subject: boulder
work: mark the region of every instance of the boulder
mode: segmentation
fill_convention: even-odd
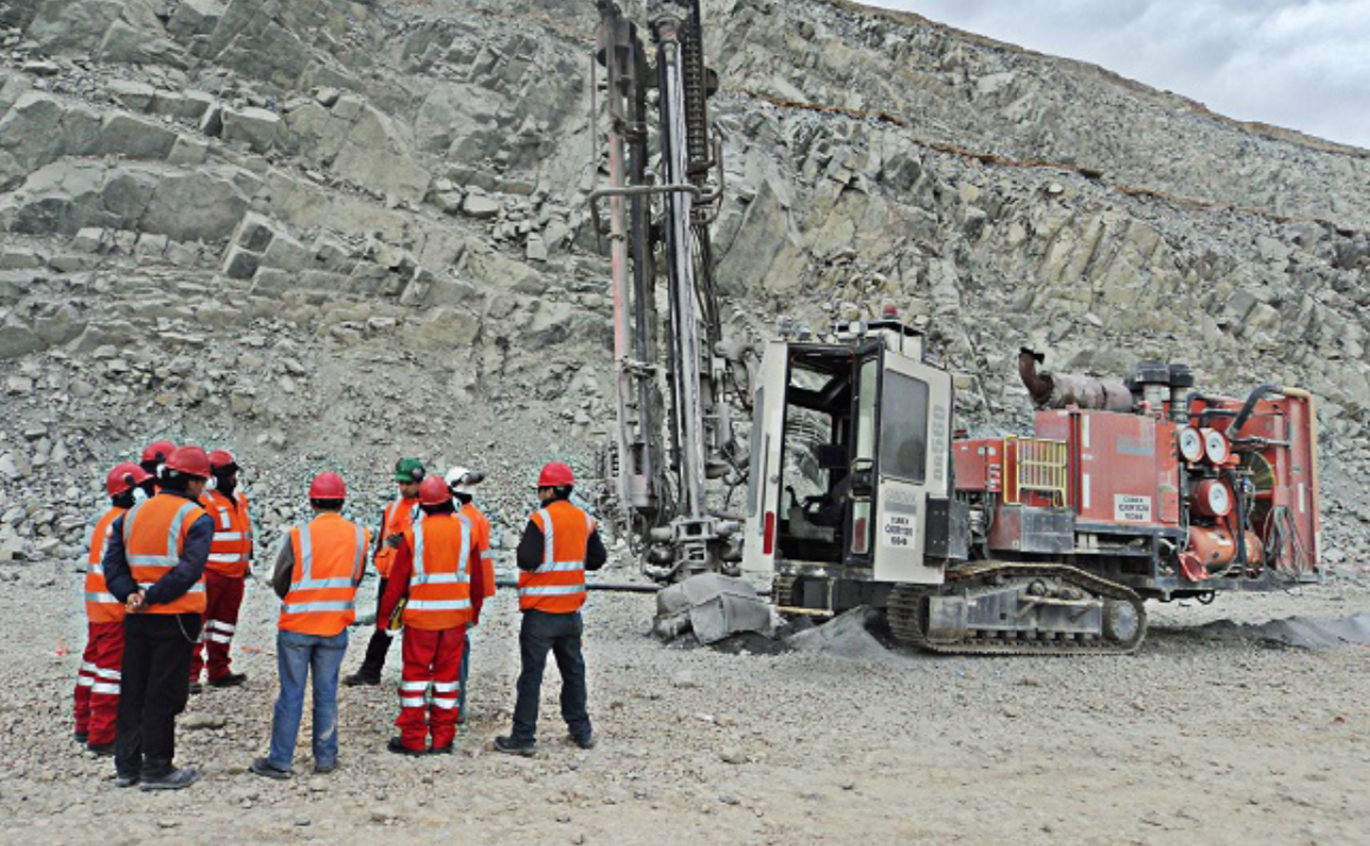
[[[497,216],[502,208],[499,201],[482,194],[471,193],[466,196],[460,209],[465,216],[480,220],[491,219]]]
[[[21,357],[41,349],[43,345],[42,340],[24,324],[12,316],[0,324],[0,360],[6,360]]]
[[[37,11],[26,33],[26,37],[35,42],[44,53],[94,52],[112,21],[118,18],[124,5],[123,0],[36,0]]]
[[[238,244],[234,244],[229,248],[224,260],[222,270],[230,278],[242,280],[252,279],[257,272],[261,262],[261,255],[246,249]]]
[[[221,136],[226,143],[243,143],[255,153],[264,153],[273,146],[281,123],[280,118],[276,113],[262,108],[248,107],[242,109],[224,108],[222,112],[222,129]]]
[[[93,151],[94,155],[117,155],[127,159],[156,160],[166,160],[177,138],[177,132],[158,121],[139,117],[123,112],[115,112],[106,116],[102,123],[99,139]]]
[[[233,233],[233,242],[244,249],[259,253],[265,252],[277,235],[278,225],[271,219],[257,212],[247,212]]]
[[[106,83],[106,92],[117,102],[135,113],[148,112],[158,92],[153,86],[139,81],[120,79],[116,79]]]
[[[228,5],[222,0],[183,0],[177,5],[166,26],[167,31],[179,41],[186,42],[198,36],[208,36],[215,30]]]

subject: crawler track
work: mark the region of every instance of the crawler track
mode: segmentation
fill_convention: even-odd
[[[1131,589],[1070,566],[1011,562],[978,562],[967,567],[948,572],[946,584],[939,586],[897,585],[888,598],[887,617],[892,633],[899,642],[932,652],[945,654],[1042,655],[1128,654],[1137,651],[1145,637],[1147,621],[1143,600]],[[970,630],[964,638],[952,641],[933,640],[928,637],[927,598],[935,595],[953,593],[960,589],[992,584],[991,579],[1049,577],[1072,585],[1091,596],[1126,604],[1136,616],[1130,635],[1124,639],[1111,639],[1103,634],[1063,635],[1028,629],[1012,632]]]

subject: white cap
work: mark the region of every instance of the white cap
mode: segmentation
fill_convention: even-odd
[[[474,496],[474,486],[485,477],[480,473],[474,473],[467,468],[459,466],[450,468],[445,477],[446,482],[453,493],[469,496]]]

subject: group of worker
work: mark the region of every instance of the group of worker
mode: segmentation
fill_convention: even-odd
[[[313,771],[334,771],[338,758],[338,685],[368,551],[379,576],[376,624],[361,667],[343,681],[349,685],[378,685],[394,631],[403,630],[398,733],[386,748],[401,755],[449,754],[464,716],[470,651],[468,628],[478,624],[483,603],[496,592],[489,522],[472,502],[482,474],[455,467],[444,477],[429,476],[421,460],[403,457],[394,468],[399,497],[385,507],[373,550],[372,531],[341,516],[348,488],[339,474],[325,471],[312,480],[307,494],[314,518],[288,531],[277,553],[271,583],[281,601],[276,649],[280,688],[274,709],[268,754],[251,761],[250,772],[273,778],[290,778],[307,683],[313,678]],[[199,779],[195,768],[174,765],[174,724],[203,675],[211,688],[241,685],[247,676],[232,671],[230,651],[253,553],[253,534],[247,499],[238,488],[238,465],[229,452],[159,441],[146,447],[139,463],[120,463],[106,477],[110,508],[97,522],[91,537],[85,593],[89,632],[75,691],[75,739],[94,753],[114,756],[117,786],[151,790],[184,788]],[[562,677],[561,709],[572,742],[586,750],[596,745],[587,707],[580,610],[586,598],[585,571],[601,568],[607,557],[595,520],[570,502],[575,476],[566,464],[549,463],[537,478],[539,506],[529,518],[517,548],[521,667],[511,733],[493,740],[496,751],[534,755],[540,691],[548,653],[553,652]]]

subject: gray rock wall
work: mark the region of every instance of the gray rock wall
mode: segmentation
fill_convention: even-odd
[[[595,22],[593,4],[543,0],[357,4],[343,0],[0,0],[0,187],[0,382],[13,413],[0,428],[0,507],[37,496],[80,503],[106,463],[156,433],[233,445],[260,472],[272,520],[293,514],[292,485],[325,464],[373,476],[404,449],[469,462],[474,451],[497,470],[491,495],[515,520],[526,503],[520,477],[549,456],[587,460],[604,430],[611,330],[606,263],[583,200],[605,177],[592,135],[588,53]],[[1270,128],[1244,126],[1095,68],[1023,51],[906,16],[865,11],[844,3],[707,0],[709,57],[724,79],[714,116],[724,138],[729,192],[717,225],[717,253],[735,335],[763,337],[782,313],[812,322],[877,313],[888,302],[930,333],[956,371],[962,420],[996,432],[1028,418],[1010,354],[1025,341],[1048,351],[1051,365],[1117,374],[1141,356],[1188,360],[1208,387],[1236,392],[1268,380],[1305,384],[1323,397],[1324,455],[1350,481],[1370,455],[1370,370],[1365,353],[1370,183],[1368,154]],[[19,516],[0,527],[5,536],[78,542],[78,529]],[[1338,508],[1360,494],[1351,482],[1336,487]]]

